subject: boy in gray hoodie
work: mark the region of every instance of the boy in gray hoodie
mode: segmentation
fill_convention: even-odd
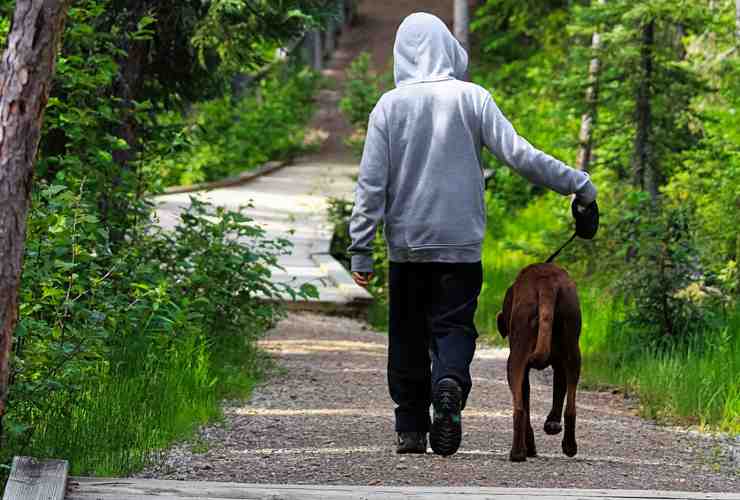
[[[497,158],[530,181],[565,195],[574,194],[577,205],[586,206],[596,199],[596,190],[586,172],[577,171],[533,147],[515,131],[485,88],[461,80],[467,71],[468,55],[443,22],[432,14],[416,13],[407,17],[398,28],[394,48],[394,72],[396,87],[382,96],[370,116],[350,224],[351,269],[356,283],[366,287],[373,271],[372,244],[379,221],[383,220],[389,256],[389,333],[388,378],[390,394],[397,406],[395,411],[399,453],[425,453],[427,431],[433,451],[444,456],[457,452],[461,438],[461,414],[471,387],[469,367],[473,357],[477,332],[473,320],[482,283],[481,249],[486,221],[481,149],[485,145]],[[434,411],[430,422],[430,403]]]

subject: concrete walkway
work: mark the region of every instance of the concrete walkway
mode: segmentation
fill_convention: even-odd
[[[351,199],[358,165],[303,161],[273,171],[241,185],[193,193],[172,194],[158,197],[158,215],[162,226],[171,227],[176,223],[179,213],[189,205],[191,195],[218,206],[235,209],[241,206],[252,205],[244,211],[265,229],[269,238],[283,237],[294,244],[292,253],[279,259],[280,268],[273,268],[272,281],[298,287],[304,283],[312,283],[319,289],[319,299],[289,303],[290,309],[322,310],[326,312],[351,314],[361,312],[373,299],[366,291],[355,284],[350,275],[329,253],[333,229],[328,221],[327,200],[331,197]]]

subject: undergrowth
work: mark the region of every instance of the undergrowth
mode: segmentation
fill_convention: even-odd
[[[243,213],[209,206],[192,197],[190,207],[181,213],[177,225],[169,231],[146,223],[132,231],[124,252],[109,253],[110,242],[81,194],[72,193],[58,185],[38,191],[29,221],[29,239],[23,278],[21,316],[14,346],[13,383],[3,429],[0,463],[7,464],[14,455],[67,459],[74,475],[121,476],[140,469],[173,441],[189,437],[198,426],[220,417],[219,400],[246,397],[265,366],[254,342],[283,315],[279,306],[259,300],[258,295],[271,299],[288,294],[299,297],[317,296],[315,288],[307,285],[298,290],[270,281],[270,273],[279,256],[290,251],[290,241],[266,238],[266,232]]]
[[[580,344],[583,355],[582,386],[595,388],[618,387],[639,397],[642,415],[664,423],[694,424],[709,429],[740,433],[740,308],[717,312],[722,319],[716,328],[671,344],[651,342],[627,322],[625,312],[629,305],[616,291],[600,281],[599,272],[589,276],[572,259],[564,258],[567,263],[560,263],[577,282],[583,320]],[[556,216],[552,211],[552,199],[539,199],[521,210],[514,216],[489,221],[489,231],[483,249],[484,284],[475,321],[484,336],[496,344],[505,345],[496,328],[496,318],[506,291],[522,268],[530,264],[543,261],[557,247],[547,248],[543,235],[543,225],[557,226]],[[489,218],[499,213],[496,203],[489,198]],[[570,248],[564,252],[578,252],[579,248]],[[583,245],[582,239],[572,245]]]
[[[284,71],[276,71],[262,80],[241,97],[229,95],[196,104],[184,117],[178,111],[169,111],[158,116],[159,126],[172,131],[172,140],[161,143],[159,152],[150,155],[146,168],[156,173],[154,186],[188,185],[222,179],[256,167],[268,161],[287,160],[312,147],[306,133],[306,125],[315,108],[314,95],[320,83],[320,76],[309,69],[278,68]]]

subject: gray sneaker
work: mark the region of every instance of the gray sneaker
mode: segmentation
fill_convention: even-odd
[[[397,448],[396,452],[399,454],[410,454],[408,453],[422,454],[426,453],[427,443],[426,432],[399,432],[397,439]]]

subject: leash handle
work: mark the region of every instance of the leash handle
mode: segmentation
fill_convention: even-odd
[[[569,240],[562,245],[559,249],[546,260],[546,263],[552,263],[556,257],[560,254],[562,250],[566,247],[576,238],[577,234],[578,233],[574,233]]]

